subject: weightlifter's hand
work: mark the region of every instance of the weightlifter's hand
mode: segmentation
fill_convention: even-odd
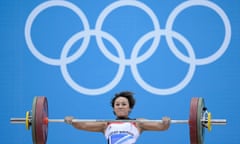
[[[163,117],[162,120],[162,124],[166,126],[168,128],[170,126],[171,120],[169,117]]]
[[[68,124],[72,125],[72,120],[75,118],[72,116],[67,116],[64,118],[64,122]]]

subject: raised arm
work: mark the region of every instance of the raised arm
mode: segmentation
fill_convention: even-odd
[[[138,121],[137,126],[140,132],[142,132],[146,130],[157,131],[163,131],[168,129],[170,125],[170,118],[168,117],[163,117],[162,120],[162,122],[146,122],[148,121],[144,122],[139,122]],[[139,120],[141,120],[140,118]]]
[[[68,117],[64,117],[66,118],[64,119],[66,123],[70,124],[77,129],[89,131],[96,132],[104,132],[107,125],[107,122],[73,122],[74,117],[70,116],[66,116]]]

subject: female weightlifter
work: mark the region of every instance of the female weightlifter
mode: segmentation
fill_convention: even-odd
[[[111,105],[113,109],[114,114],[116,115],[116,121],[112,122],[75,122],[73,121],[74,117],[70,116],[65,117],[65,122],[72,125],[74,127],[78,129],[83,130],[95,132],[102,132],[105,136],[108,142],[108,144],[114,144],[118,143],[125,144],[134,144],[137,140],[139,136],[142,132],[147,130],[160,131],[166,130],[169,128],[170,124],[170,118],[168,117],[164,117],[162,118],[162,122],[158,122],[142,121],[140,120],[144,120],[143,118],[133,119],[129,118],[129,115],[135,104],[135,100],[133,96],[133,93],[128,91],[124,91],[116,94],[115,95],[111,101]],[[135,120],[137,121],[129,122],[123,122],[119,121],[119,123],[117,120]]]

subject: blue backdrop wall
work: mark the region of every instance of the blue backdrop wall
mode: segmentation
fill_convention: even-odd
[[[78,118],[95,119],[115,119],[110,106],[110,100],[115,93],[125,90],[133,91],[137,100],[137,104],[130,117],[142,117],[152,119],[160,119],[164,116],[169,116],[173,119],[188,119],[190,101],[192,97],[204,97],[207,108],[212,112],[213,118],[226,118],[229,123],[225,126],[214,126],[212,132],[205,131],[205,144],[240,144],[239,132],[240,126],[239,122],[240,116],[239,93],[240,70],[239,66],[240,58],[240,8],[240,1],[230,0],[226,1],[220,0],[209,1],[205,0],[193,0],[189,1],[177,0],[166,1],[154,0],[123,0],[119,1],[109,0],[100,1],[86,0],[53,1],[37,0],[32,1],[2,0],[0,4],[1,64],[1,90],[2,94],[0,118],[1,136],[1,143],[8,144],[32,143],[32,136],[31,131],[26,131],[24,125],[14,125],[9,123],[10,117],[25,117],[25,111],[31,110],[33,96],[47,96],[49,104],[49,118],[63,118],[68,115],[72,115]],[[77,130],[68,125],[61,123],[50,123],[48,131],[48,144],[85,143],[106,143],[102,133],[94,133]],[[164,144],[189,144],[189,132],[188,125],[172,125],[168,131],[160,132],[144,132],[138,141],[139,144],[149,143]]]

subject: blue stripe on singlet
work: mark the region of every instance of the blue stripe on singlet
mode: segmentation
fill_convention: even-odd
[[[134,137],[129,135],[127,136],[122,138],[118,140],[115,144],[121,144],[127,141],[128,141],[128,140],[133,138]]]

